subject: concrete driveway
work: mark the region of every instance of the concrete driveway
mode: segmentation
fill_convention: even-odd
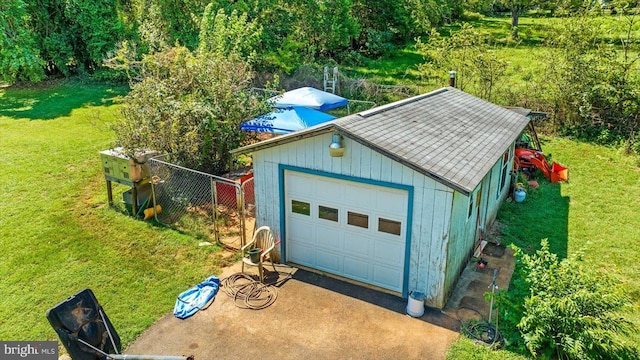
[[[423,318],[412,318],[405,314],[407,300],[308,272],[277,264],[280,279],[284,279],[288,273],[293,276],[278,287],[278,297],[274,304],[262,310],[241,309],[221,290],[210,307],[185,320],[179,320],[169,313],[148,329],[126,350],[125,354],[193,355],[196,360],[253,358],[270,359],[443,359],[450,344],[458,338],[458,321],[439,311],[427,309]],[[221,279],[240,271],[240,264],[236,264],[221,275]],[[253,267],[249,272],[258,273]]]

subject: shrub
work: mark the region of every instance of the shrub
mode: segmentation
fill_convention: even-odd
[[[395,47],[392,42],[394,34],[390,31],[380,31],[372,29],[367,29],[366,32],[365,50],[364,51],[366,55],[373,57],[385,57],[391,54],[391,52],[395,50]]]
[[[126,96],[122,110],[123,119],[117,122],[114,129],[118,138],[118,145],[123,146],[130,157],[139,148],[150,148],[166,153],[175,153],[181,165],[220,175],[232,167],[232,156],[229,151],[245,143],[247,134],[240,130],[239,123],[266,112],[268,108],[265,99],[249,91],[252,77],[251,69],[246,63],[234,57],[227,57],[217,53],[193,52],[184,47],[177,47],[145,57],[141,67],[142,80],[134,85],[131,92]]]
[[[526,349],[534,355],[555,356],[559,359],[627,359],[639,357],[638,349],[625,343],[619,335],[637,331],[632,323],[621,317],[618,312],[631,301],[620,287],[618,282],[611,277],[589,268],[576,259],[565,259],[560,261],[557,256],[549,251],[549,243],[545,238],[542,242],[542,248],[532,255],[524,254],[516,248],[516,255],[519,261],[514,293],[523,296],[522,284],[527,287],[527,295],[523,303],[501,295],[499,302],[508,309],[503,313],[512,330],[515,322]]]

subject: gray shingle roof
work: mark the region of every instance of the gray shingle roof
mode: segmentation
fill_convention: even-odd
[[[478,98],[454,88],[442,88],[442,89],[345,117],[304,130],[235,150],[234,152],[248,152],[328,131],[334,130],[394,159],[465,194],[472,192],[526,126],[529,120],[525,116]]]

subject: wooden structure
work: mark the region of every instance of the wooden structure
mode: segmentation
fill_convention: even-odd
[[[500,204],[508,195],[514,143],[529,121],[526,117],[453,88],[449,87],[331,121],[311,128],[236,149],[234,153],[251,153],[253,157],[257,224],[269,226],[280,240],[279,252],[284,261],[405,297],[413,290],[424,292],[427,305],[442,308],[466,263],[481,240],[482,232],[495,218]]]
[[[138,192],[140,188],[149,184],[150,176],[150,171],[146,163],[149,158],[158,154],[156,151],[147,150],[143,150],[136,154],[136,160],[125,155],[122,148],[105,150],[100,152],[101,161],[106,182],[108,201],[109,205],[113,207],[112,182],[119,183],[130,187],[132,210],[133,217],[137,214],[138,198]],[[126,193],[124,196],[129,197]]]

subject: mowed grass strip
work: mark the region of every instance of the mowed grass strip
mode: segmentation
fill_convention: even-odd
[[[125,93],[127,89],[93,84],[64,83],[42,88],[24,89],[0,89],[0,163],[2,167],[0,178],[0,292],[0,340],[56,340],[57,336],[44,317],[46,310],[85,287],[92,288],[126,345],[162,315],[170,312],[179,293],[210,275],[217,274],[225,263],[217,247],[198,247],[198,241],[178,232],[133,219],[125,214],[121,205],[114,208],[107,206],[106,189],[98,152],[110,148],[115,137],[108,126],[118,114],[118,106],[111,103],[115,96]],[[123,185],[114,188],[114,201],[120,204]]]

